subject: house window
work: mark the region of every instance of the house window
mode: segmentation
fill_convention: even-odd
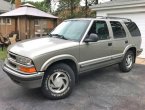
[[[1,19],[1,24],[11,25],[11,19],[9,18],[5,18]]]
[[[11,19],[9,18],[7,18],[6,21],[7,24],[11,25]]]
[[[36,18],[34,22],[35,26],[39,26],[39,20],[37,19]]]
[[[2,20],[2,24],[6,24],[6,19],[4,17]]]

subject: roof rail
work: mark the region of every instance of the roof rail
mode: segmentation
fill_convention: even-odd
[[[122,19],[127,20],[131,22],[132,22],[132,20],[127,18],[115,17],[102,16],[96,16],[96,18],[109,19]]]

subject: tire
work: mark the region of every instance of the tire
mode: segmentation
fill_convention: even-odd
[[[50,67],[46,72],[43,80],[42,87],[42,91],[45,96],[50,99],[54,100],[58,99],[62,99],[70,95],[75,85],[75,78],[73,70],[66,64],[60,63],[58,64],[56,64]]]
[[[129,51],[131,50],[127,51],[127,52],[124,57],[122,61],[119,65],[119,67],[122,72],[129,72],[132,68],[134,64],[135,57],[133,51]]]

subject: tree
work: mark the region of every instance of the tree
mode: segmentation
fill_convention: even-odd
[[[99,4],[98,3],[99,0],[89,0],[89,5]]]
[[[68,18],[73,18],[74,16],[74,10],[78,5],[79,7],[80,0],[60,0],[59,2],[58,11],[67,11],[65,12],[69,11],[70,13],[68,16],[67,14]]]
[[[34,2],[28,1],[30,2],[23,2],[23,4],[28,3],[29,3],[35,6],[36,8],[46,12],[49,12],[47,11],[51,8],[48,6],[48,3],[47,5],[45,1],[39,2]]]
[[[3,0],[9,2],[12,4],[14,4],[15,0]]]
[[[49,9],[47,11],[51,12],[51,1],[53,0],[44,0],[45,6]]]
[[[85,9],[86,13],[85,11],[86,15],[84,16],[88,17],[88,6],[96,4],[98,4],[98,0],[85,0]]]

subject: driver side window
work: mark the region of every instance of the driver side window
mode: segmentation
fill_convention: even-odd
[[[93,22],[92,26],[89,31],[88,36],[93,33],[98,35],[99,39],[100,40],[104,40],[109,39],[109,31],[107,25],[108,24],[104,21],[94,21],[94,24]]]

